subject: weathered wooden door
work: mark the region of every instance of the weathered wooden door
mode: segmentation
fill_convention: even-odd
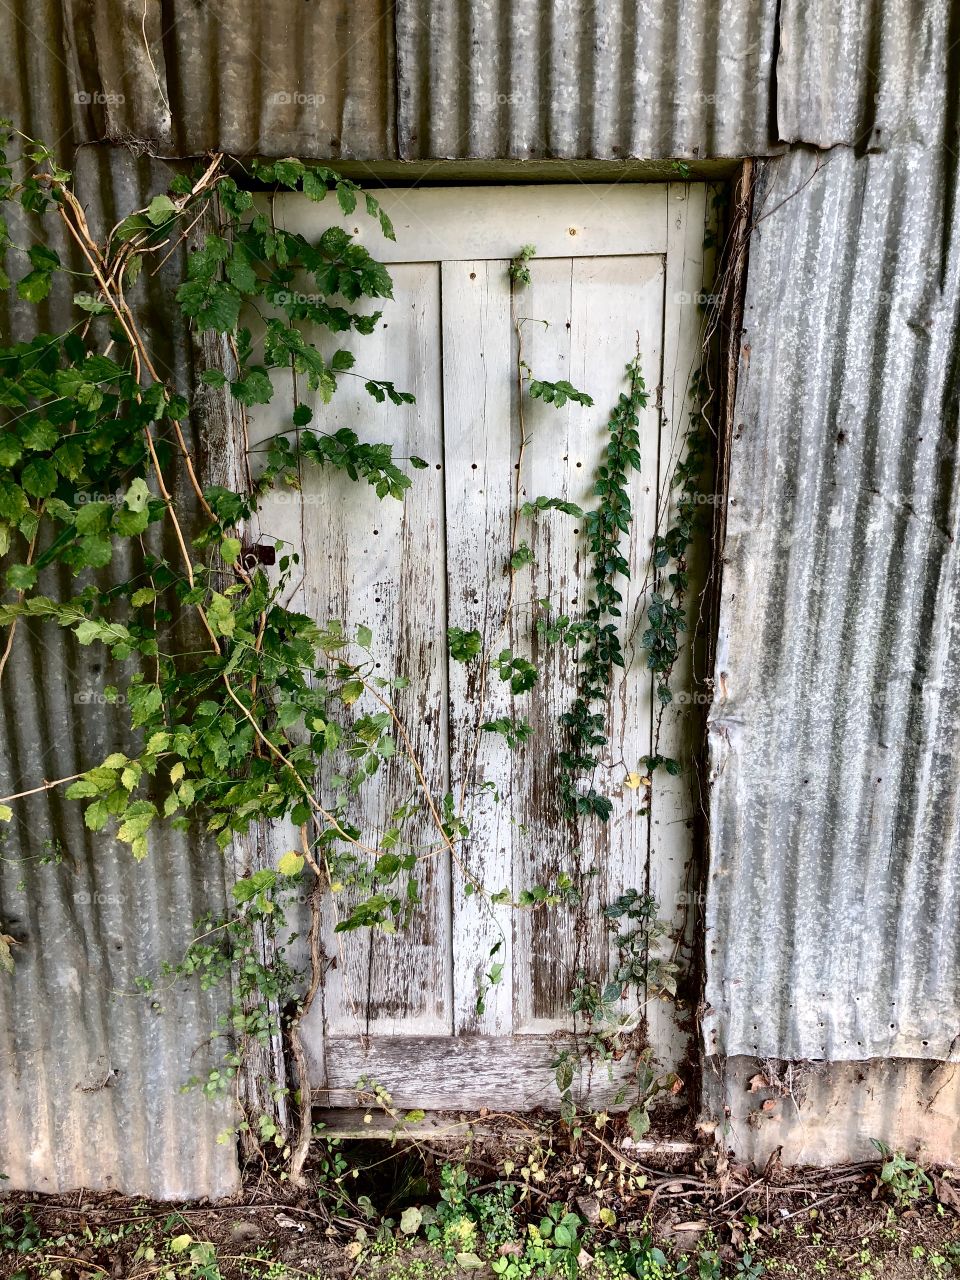
[[[373,336],[336,340],[355,351],[358,371],[415,393],[414,405],[376,405],[357,379],[317,413],[322,430],[352,425],[365,440],[393,442],[397,456],[427,459],[402,505],[334,473],[306,475],[302,493],[264,506],[261,528],[303,547],[303,579],[293,603],[319,620],[370,626],[381,672],[411,681],[396,703],[435,795],[459,794],[478,754],[467,796],[471,830],[455,861],[441,853],[420,864],[423,903],[406,931],[335,933],[336,895],[323,940],[330,967],[305,1031],[321,1102],[350,1106],[359,1076],[379,1081],[401,1105],[426,1108],[530,1108],[559,1102],[552,1066],[573,1024],[572,992],[583,975],[603,981],[615,958],[603,907],[631,887],[654,894],[671,932],[662,944],[683,962],[692,803],[688,778],[657,780],[650,815],[641,812],[647,793],[623,785],[651,746],[654,717],[651,681],[639,643],[653,534],[686,420],[688,381],[698,360],[699,296],[703,279],[704,188],[687,184],[575,186],[398,190],[377,193],[396,226],[396,245],[381,239],[371,219],[336,219],[390,266],[395,294]],[[625,386],[624,367],[637,352],[652,399],[641,420],[643,467],[631,483],[634,512],[622,624],[628,667],[609,706],[609,747],[595,783],[614,802],[612,819],[571,825],[558,813],[557,756],[563,738],[556,720],[575,696],[574,669],[565,645],[545,646],[534,628],[540,601],[577,618],[590,593],[589,563],[578,519],[552,510],[522,524],[534,562],[519,575],[508,612],[508,562],[523,417],[525,445],[519,498],[561,497],[588,509],[610,410]],[[505,683],[490,675],[481,709],[478,665],[450,661],[446,636],[451,627],[480,631],[486,644],[534,657],[542,673],[534,692],[512,698]],[[643,1029],[658,1065],[673,1070],[687,1052],[690,1017],[671,1001],[647,1002]],[[520,910],[465,893],[468,876],[518,899],[524,888],[555,885],[564,872],[581,890],[580,903]],[[567,380],[593,397],[594,407],[544,405],[518,392],[518,361],[540,379]],[[409,769],[397,762],[377,775],[365,815],[374,829],[410,790]],[[279,223],[315,239],[334,218],[327,206],[288,196],[275,206]],[[531,740],[514,751],[478,725],[516,711],[534,726]],[[608,1070],[585,1062],[573,1087],[602,1103],[613,1095]],[[685,705],[680,701],[665,717],[659,750],[681,756]],[[511,283],[508,263],[526,243],[537,246],[526,288]],[[284,426],[270,407],[254,417],[254,439]],[[494,963],[503,967],[477,1013],[478,990]]]

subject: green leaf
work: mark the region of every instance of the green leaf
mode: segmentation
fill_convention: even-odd
[[[124,813],[124,819],[117,831],[118,838],[124,843],[130,844],[135,857],[139,860],[146,856],[147,848],[145,836],[159,812],[151,801],[138,800],[129,804]]]
[[[313,412],[307,404],[298,403],[295,407],[293,411],[292,419],[295,426],[304,426],[310,423],[313,416]]]
[[[131,483],[124,496],[124,502],[128,509],[134,512],[143,512],[150,497],[150,491],[144,479],[136,478]]]
[[[200,279],[194,279],[186,282],[177,290],[177,299],[185,316],[195,320],[200,329],[210,329],[216,332],[227,333],[234,329],[238,322],[242,296],[233,286],[227,283]]]
[[[49,295],[51,285],[51,272],[40,270],[32,270],[17,283],[17,293],[23,300],[33,303],[38,303]]]
[[[340,696],[345,705],[349,706],[356,702],[362,695],[364,688],[362,680],[351,680],[344,683],[340,690]]]
[[[79,292],[74,294],[73,300],[75,305],[87,312],[98,315],[108,312],[111,308],[106,303],[87,292]]]
[[[227,275],[232,284],[243,293],[252,294],[257,290],[258,280],[250,257],[244,246],[236,243],[232,256],[227,259],[226,266]]]
[[[290,877],[299,875],[305,864],[305,857],[293,851],[284,854],[278,862],[277,869],[280,875]]]
[[[336,188],[336,196],[339,204],[344,214],[349,215],[355,211],[357,202],[357,198],[355,192],[349,186],[342,182],[338,182]]]
[[[234,537],[226,537],[221,540],[220,547],[221,556],[225,563],[234,565],[239,558],[242,547],[241,540]]]
[[[226,385],[228,380],[225,374],[221,370],[213,368],[205,369],[201,376],[201,381],[206,385],[219,389]]]
[[[267,868],[258,871],[249,876],[235,882],[232,888],[233,895],[238,904],[242,904],[251,900],[260,894],[274,888],[277,882],[277,874],[274,870]]]
[[[41,243],[34,243],[28,250],[28,256],[32,266],[40,270],[51,271],[60,267],[61,261],[56,251]]]
[[[5,578],[7,586],[11,589],[24,592],[34,586],[37,580],[38,572],[36,566],[23,564],[12,565],[7,571]]]
[[[267,372],[262,369],[249,369],[243,379],[231,383],[231,393],[240,403],[247,407],[251,407],[258,404],[266,404],[271,401],[274,391],[273,384]]]
[[[230,636],[234,633],[236,621],[233,610],[229,599],[220,593],[214,592],[207,608],[207,616],[215,635]]]
[[[158,226],[167,221],[176,214],[176,206],[169,196],[163,195],[157,195],[151,201],[146,211],[146,217],[154,226]]]
[[[24,491],[36,497],[45,497],[52,493],[56,487],[58,480],[58,474],[56,469],[50,461],[44,458],[35,458],[23,468],[20,478]]]
[[[0,476],[0,516],[16,523],[28,508],[28,500],[22,488],[11,480]]]
[[[638,1141],[649,1131],[651,1122],[648,1110],[643,1105],[636,1105],[629,1110],[627,1118],[633,1140]]]
[[[418,456],[411,456],[409,460],[412,467],[418,470],[426,469],[429,465],[428,461]]]
[[[12,434],[0,435],[0,467],[8,468],[13,466],[21,457],[22,449],[20,440]]]
[[[43,419],[25,425],[23,432],[22,441],[29,449],[46,451],[54,448],[60,438],[57,427],[47,420]]]
[[[466,631],[460,628],[453,627],[448,630],[448,640],[450,655],[455,661],[466,662],[475,657],[482,651],[482,636],[478,630]]]

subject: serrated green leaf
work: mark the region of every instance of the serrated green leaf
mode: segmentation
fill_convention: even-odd
[[[176,206],[169,196],[163,195],[157,195],[151,201],[146,211],[146,217],[153,226],[158,226],[167,221],[176,214]]]

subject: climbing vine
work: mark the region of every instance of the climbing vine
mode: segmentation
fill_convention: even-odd
[[[458,789],[435,795],[394,699],[407,677],[378,671],[371,628],[312,618],[289,607],[300,556],[283,542],[273,575],[247,554],[244,533],[271,489],[299,489],[309,468],[334,469],[388,501],[402,501],[423,458],[396,459],[390,445],[362,440],[352,429],[323,430],[323,412],[344,378],[357,378],[375,403],[410,404],[411,393],[363,373],[353,352],[336,346],[337,334],[370,335],[383,313],[366,305],[392,298],[391,276],[362,244],[335,225],[315,245],[275,224],[271,193],[294,190],[317,203],[331,197],[346,216],[360,209],[392,240],[390,220],[373,197],[328,167],[287,159],[250,167],[265,196],[255,200],[214,156],[104,234],[91,228],[68,173],[46,148],[2,125],[0,198],[33,241],[22,247],[0,220],[0,244],[16,269],[0,282],[27,304],[42,304],[55,288],[73,290],[70,327],[0,349],[0,552],[5,558],[1,679],[20,623],[59,625],[82,646],[103,645],[117,674],[104,695],[125,709],[135,747],[113,751],[75,776],[46,781],[2,800],[0,818],[10,821],[17,799],[59,786],[83,806],[88,829],[111,832],[141,860],[161,822],[185,830],[199,818],[223,850],[258,824],[288,822],[297,834],[295,849],[233,884],[228,914],[203,917],[185,957],[139,984],[152,998],[181,976],[233,987],[231,1007],[217,1033],[231,1043],[218,1068],[197,1082],[207,1092],[236,1091],[247,1047],[286,1041],[293,1083],[276,1114],[244,1115],[239,1128],[280,1151],[292,1179],[300,1180],[312,1131],[310,1088],[299,1028],[321,983],[320,897],[344,901],[335,931],[402,929],[418,903],[417,865],[443,852],[461,868],[467,891],[488,903],[538,911],[579,901],[579,888],[567,873],[510,894],[473,876],[467,851],[476,749]],[[557,754],[560,804],[568,819],[609,818],[613,803],[590,780],[607,745],[606,711],[617,670],[625,667],[618,582],[631,572],[622,544],[631,529],[630,474],[641,467],[638,423],[649,397],[637,352],[613,411],[591,511],[551,494],[522,501],[523,421],[510,546],[504,559],[511,586],[499,635],[487,647],[479,631],[448,630],[450,659],[480,665],[476,735],[497,735],[509,751],[522,751],[533,730],[523,716],[489,716],[485,696],[489,676],[522,698],[537,684],[537,664],[501,642],[514,605],[516,575],[536,569],[520,523],[554,510],[582,519],[592,564],[593,593],[582,618],[541,616],[540,635],[576,649],[577,686]],[[202,387],[230,397],[241,414],[278,396],[279,370],[293,391],[279,430],[259,446],[257,471],[240,491],[203,482],[187,422],[197,405],[163,374],[139,315],[138,286],[178,252],[187,258],[176,302],[198,335],[216,336],[227,359],[201,373]],[[664,706],[683,628],[694,487],[703,469],[705,438],[677,471],[681,495],[677,519],[654,544],[656,575],[643,643]],[[623,959],[613,980],[621,997],[630,983],[675,991],[675,966],[650,958],[659,935],[655,904],[647,896],[607,910],[635,924],[616,939]],[[374,828],[363,804],[363,786],[396,756],[409,768],[409,794]],[[303,884],[308,888],[310,970],[305,979],[287,960],[285,899]],[[567,381],[544,381],[518,357],[521,398],[591,407],[592,399]],[[592,1020],[598,1046],[612,988],[591,995],[582,987],[573,1011]],[[51,221],[58,221],[82,263],[79,271],[47,246]],[[535,249],[526,245],[508,269],[516,288],[529,284]],[[477,997],[503,977],[495,945]],[[56,592],[58,565],[73,577],[73,595]],[[408,836],[411,822],[426,815],[431,835]],[[677,764],[654,754],[642,763],[649,769]],[[10,967],[9,945],[0,935],[0,967]],[[288,1100],[297,1106],[297,1124],[284,1127]],[[265,960],[262,938],[275,944]]]
[[[567,818],[590,814],[607,821],[612,811],[612,801],[591,786],[583,791],[578,784],[583,773],[594,770],[600,762],[599,751],[607,744],[605,707],[614,669],[625,667],[622,647],[615,620],[621,616],[622,596],[616,584],[618,578],[630,576],[630,566],[621,549],[621,539],[629,534],[633,515],[628,488],[629,472],[640,470],[639,414],[648,404],[648,393],[640,367],[639,355],[627,365],[628,391],[621,393],[608,423],[609,442],[593,488],[598,505],[585,515],[585,529],[592,560],[593,594],[575,636],[587,645],[579,655],[578,694],[570,710],[561,714],[560,721],[567,732],[567,746],[560,754],[562,806]]]

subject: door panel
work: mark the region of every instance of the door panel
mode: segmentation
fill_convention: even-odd
[[[390,248],[395,295],[373,337],[352,338],[359,371],[416,393],[415,406],[376,405],[358,379],[344,378],[330,406],[314,405],[321,430],[350,425],[366,440],[392,441],[398,456],[420,455],[428,461],[402,506],[336,474],[305,474],[302,495],[266,502],[260,518],[301,548],[304,574],[295,601],[315,618],[372,627],[372,650],[384,673],[411,680],[396,702],[435,795],[463,795],[472,833],[454,858],[438,853],[419,864],[422,903],[405,931],[334,933],[351,900],[335,893],[325,921],[324,944],[329,963],[323,994],[303,1026],[321,1102],[350,1106],[360,1074],[383,1083],[401,1106],[518,1108],[557,1104],[552,1062],[572,1031],[571,994],[581,975],[602,982],[616,960],[603,908],[627,888],[656,892],[681,954],[687,920],[682,894],[690,864],[692,807],[687,779],[658,791],[651,817],[640,813],[645,793],[622,786],[658,734],[662,751],[683,754],[688,707],[658,719],[638,631],[663,478],[671,474],[698,337],[697,308],[685,302],[702,288],[703,188],[664,185],[632,188],[550,187],[505,190],[385,192],[383,201],[398,227],[398,245]],[[557,718],[574,699],[576,672],[566,645],[545,646],[534,625],[541,598],[557,613],[581,616],[590,594],[590,562],[578,519],[555,511],[520,520],[518,537],[532,548],[534,564],[517,575],[512,596],[507,568],[516,505],[544,494],[589,506],[610,412],[625,385],[624,368],[638,350],[651,399],[640,423],[643,468],[631,478],[630,582],[621,583],[627,668],[609,707],[609,747],[594,783],[615,802],[612,820],[572,826],[558,811]],[[448,628],[479,629],[488,649],[510,648],[536,662],[541,674],[533,693],[514,699],[493,672],[447,660]],[[491,904],[467,888],[472,883],[512,893],[555,882],[564,871],[584,887],[580,904],[526,911]],[[689,1045],[683,1014],[641,994],[650,1046],[664,1070],[677,1066]],[[412,791],[409,767],[393,760],[366,791],[364,822],[371,839]],[[568,379],[594,398],[594,407],[544,405],[519,390],[519,361],[543,379]],[[279,220],[315,239],[340,214],[290,196],[276,203]],[[574,1091],[611,1106],[630,1064],[592,1067],[584,1060]],[[526,716],[534,730],[530,741],[514,752],[479,724],[503,715]],[[508,255],[530,241],[539,245],[528,288],[511,286]],[[255,410],[253,439],[280,428],[282,408]],[[495,960],[504,969],[477,1012],[479,985]],[[436,841],[428,822],[409,832],[413,840]],[[517,491],[521,433],[526,444]]]

